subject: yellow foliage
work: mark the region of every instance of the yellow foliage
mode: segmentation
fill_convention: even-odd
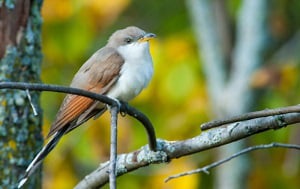
[[[163,166],[165,167],[156,172],[152,174],[155,175],[150,179],[148,181],[149,188],[166,189],[196,189],[198,185],[199,179],[197,174],[189,176],[182,177],[177,179],[170,180],[169,182],[165,183],[164,180],[168,177],[175,174],[186,171],[194,169],[196,169],[196,165],[191,161],[186,160],[189,158],[184,158],[186,159],[179,159],[172,161],[172,163]]]
[[[62,168],[57,171],[55,171],[55,174],[49,175],[45,175],[43,178],[43,188],[46,189],[50,189],[54,186],[52,182],[55,180],[55,188],[58,189],[64,189],[73,188],[77,182],[77,178],[74,177],[74,174],[70,174],[73,170],[67,165],[69,164],[60,165],[64,168]]]
[[[115,20],[116,16],[129,4],[130,0],[116,0],[110,1],[92,0],[87,0],[89,1],[84,1],[84,5],[93,13],[98,17],[105,17],[107,21],[108,20],[110,21]]]
[[[187,57],[193,52],[190,42],[181,34],[175,34],[174,36],[170,36],[170,37],[166,39],[164,46],[166,50],[166,57],[167,59],[179,61],[186,58]]]
[[[45,0],[42,7],[42,15],[44,20],[47,21],[61,20],[60,21],[67,19],[74,14],[74,6],[73,8],[72,0],[63,0],[65,1],[57,0]]]
[[[297,67],[297,65],[293,64],[287,64],[283,67],[282,72],[282,78],[280,84],[280,89],[285,92],[288,92],[297,84],[298,80],[299,71]]]
[[[129,4],[130,0],[116,0],[112,1],[92,0],[63,0],[65,1],[57,0],[45,0],[42,9],[42,14],[45,21],[63,21],[69,19],[76,13],[84,13],[88,14],[92,17],[96,17],[96,20],[101,20],[106,23],[115,20],[116,18],[124,9]]]

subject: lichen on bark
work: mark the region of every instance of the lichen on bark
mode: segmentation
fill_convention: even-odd
[[[0,90],[0,170],[0,188],[15,188],[19,180],[30,161],[42,146],[43,142],[43,138],[41,134],[42,116],[42,111],[39,104],[39,92],[30,91],[32,102],[38,111],[38,116],[34,116],[33,111],[27,98],[26,91],[4,89],[6,90]],[[13,18],[17,21],[10,24],[3,25],[0,29],[0,34],[1,38],[4,42],[0,45],[3,52],[0,58],[0,81],[40,82],[40,73],[42,57],[41,48],[41,26],[42,22],[40,12],[42,1],[38,0],[13,0],[15,1],[1,1],[0,5],[0,21],[4,23]],[[41,174],[37,173],[29,181],[25,188],[41,188]],[[4,33],[8,31],[6,27],[10,27],[11,33]],[[8,2],[10,6],[6,6]]]

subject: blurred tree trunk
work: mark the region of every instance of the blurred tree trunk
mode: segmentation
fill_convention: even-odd
[[[268,6],[268,0],[246,0],[242,1],[237,20],[235,41],[232,45],[230,23],[226,13],[226,5],[227,1],[221,0],[187,0],[187,7],[191,17],[193,27],[194,27],[199,47],[199,55],[202,55],[203,65],[207,80],[207,85],[213,110],[217,118],[222,118],[240,114],[251,111],[255,104],[255,92],[251,87],[251,78],[254,72],[260,68],[263,62],[263,54],[266,49]],[[243,156],[218,168],[214,188],[231,189],[236,189],[245,188],[245,182],[249,169],[249,163],[247,160],[247,156]],[[239,141],[221,148],[218,155],[220,159],[227,157],[240,150],[244,147],[244,141]]]
[[[42,4],[42,0],[5,0],[0,2],[0,81],[40,82],[40,73],[42,56],[41,51],[41,21],[40,9]],[[0,90],[0,175],[0,188],[4,188],[9,189],[16,188],[19,180],[30,161],[41,147],[43,142],[43,139],[41,134],[42,114],[39,104],[39,92],[30,92],[32,102],[39,114],[35,116],[30,104],[25,91],[15,90]],[[39,172],[31,178],[25,188],[41,188],[41,173]]]

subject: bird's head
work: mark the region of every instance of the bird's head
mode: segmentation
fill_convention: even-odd
[[[147,43],[150,40],[156,37],[156,35],[152,33],[147,33],[143,30],[137,27],[133,26],[130,26],[124,29],[118,30],[112,34],[108,41],[108,46],[112,47],[117,48],[120,46],[135,45]]]

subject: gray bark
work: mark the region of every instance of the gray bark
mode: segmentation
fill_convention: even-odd
[[[150,151],[148,146],[144,146],[136,151],[125,154],[118,155],[117,162],[117,177],[135,170],[139,168],[147,166],[151,164],[165,163],[177,158],[203,151],[227,144],[250,136],[262,132],[273,129],[276,130],[285,128],[288,124],[300,123],[300,113],[288,113],[284,114],[258,118],[232,123],[205,131],[195,137],[180,141],[173,141],[157,140],[157,152]],[[98,188],[104,186],[109,180],[109,160],[108,162],[103,163],[95,170],[88,175],[73,188],[77,189],[85,189]],[[226,157],[222,157],[223,160]]]
[[[5,1],[0,1],[0,38],[1,42],[0,47],[0,81],[12,81],[35,82],[40,82],[40,73],[42,56],[41,51],[41,18],[40,11],[42,0],[7,0]],[[33,104],[38,111],[38,115],[34,116],[33,111],[29,102],[25,91],[15,90],[8,90],[2,89],[0,92],[0,175],[0,188],[4,188],[11,189],[15,188],[19,180],[30,161],[42,146],[43,142],[43,138],[41,134],[42,114],[39,104],[39,92],[30,92]],[[29,181],[25,188],[41,188],[41,175],[39,170]]]

